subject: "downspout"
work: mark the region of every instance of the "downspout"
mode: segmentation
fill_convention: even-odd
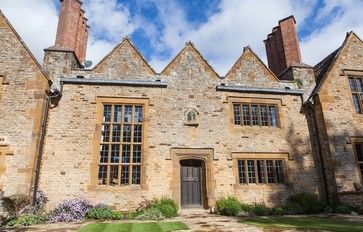
[[[40,142],[39,142],[37,158],[35,174],[34,185],[33,190],[32,201],[32,205],[35,206],[36,204],[36,194],[38,190],[40,177],[40,171],[43,152],[44,148],[44,144],[48,120],[49,110],[57,106],[60,98],[62,96],[59,90],[53,90],[55,91],[51,92],[45,96],[45,106],[43,114],[43,119],[42,123],[41,128]]]
[[[328,188],[327,187],[326,174],[324,162],[323,158],[323,154],[321,146],[321,140],[319,130],[317,124],[315,112],[315,107],[314,109],[313,104],[314,104],[310,98],[306,104],[305,104],[307,107],[312,116],[313,120],[313,125],[315,130],[317,141],[316,145],[318,146],[318,153],[320,161],[320,165],[322,170],[322,177],[324,192],[324,196],[325,200],[329,202]]]

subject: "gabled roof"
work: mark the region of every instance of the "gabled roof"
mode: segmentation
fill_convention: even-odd
[[[27,54],[28,54],[39,70],[48,81],[49,83],[53,83],[52,82],[46,74],[39,62],[37,60],[32,53],[20,36],[7,18],[0,9],[0,19],[4,20],[6,24],[11,30],[17,39],[21,44],[25,50]]]
[[[134,46],[129,37],[125,37],[121,42],[98,63],[92,70],[92,71],[95,70],[107,60],[119,49],[123,49],[123,47],[128,45],[129,46],[136,52],[139,57],[154,74],[157,74],[155,70],[152,67],[146,60],[142,55],[138,49]]]
[[[189,49],[190,49],[203,61],[213,74],[214,73],[219,79],[220,77],[220,76],[213,68],[203,56],[200,52],[191,41],[187,42],[184,48],[172,59],[169,63],[161,72],[161,74],[164,74],[168,69],[172,67],[172,65],[176,63],[177,61],[182,55],[184,53]]]
[[[245,46],[241,55],[230,69],[225,76],[225,78],[227,78],[232,75],[233,72],[237,70],[241,67],[243,63],[247,61],[247,55],[252,55],[252,56],[262,68],[266,70],[271,76],[274,80],[279,81],[279,80],[275,75],[264,63],[257,55],[248,45],[246,48]]]
[[[329,55],[316,65],[315,64],[314,69],[316,80],[316,86],[312,92],[310,98],[312,97],[319,92],[326,80],[329,72],[334,66],[341,53],[347,45],[352,37],[356,38],[363,43],[363,41],[352,31],[347,33],[346,37],[342,45],[336,50]]]

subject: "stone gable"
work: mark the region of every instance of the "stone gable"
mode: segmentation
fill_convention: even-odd
[[[117,46],[102,60],[94,68],[92,73],[96,76],[101,77],[105,79],[144,79],[153,77],[155,75],[155,71],[151,67],[132,44],[128,38],[126,38]]]
[[[0,96],[0,147],[7,147],[6,152],[1,152],[2,170],[6,170],[4,175],[0,174],[0,190],[7,195],[18,193],[29,194],[31,188],[32,178],[34,178],[34,166],[38,149],[41,125],[46,92],[48,88],[48,79],[44,74],[40,66],[4,15],[0,12],[0,80]]]

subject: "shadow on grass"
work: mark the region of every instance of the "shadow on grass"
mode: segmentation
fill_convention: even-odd
[[[331,218],[317,217],[260,217],[258,218],[251,218],[241,219],[240,222],[243,223],[260,227],[275,229],[279,228],[284,229],[293,229],[306,230],[321,231],[344,232],[363,232],[363,223],[355,222],[344,220]]]

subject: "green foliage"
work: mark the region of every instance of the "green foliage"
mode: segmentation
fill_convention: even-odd
[[[218,212],[223,215],[232,216],[237,216],[241,210],[241,203],[234,197],[228,196],[230,197],[223,197],[218,199],[216,203],[217,209]]]
[[[326,207],[326,204],[322,201],[320,201],[317,195],[309,193],[298,193],[298,194],[291,196],[288,198],[288,202],[284,207],[284,208],[288,214],[313,214],[323,212]]]
[[[139,220],[153,220],[157,221],[164,220],[166,218],[163,213],[156,208],[149,208],[147,209],[142,211],[140,215],[139,213],[134,219]],[[169,205],[162,205],[164,206],[168,206],[172,207]]]
[[[178,206],[174,199],[169,197],[163,197],[160,199],[155,200],[151,203],[150,208],[154,208],[161,212],[163,216],[167,218],[171,218],[177,216],[178,210]]]
[[[347,214],[351,214],[353,212],[358,212],[358,209],[350,205],[346,204],[344,204],[342,203],[335,207],[334,211],[336,212],[334,213]]]
[[[123,218],[123,214],[122,213],[117,211],[113,211],[110,206],[101,204],[98,205],[87,211],[86,216],[87,219],[104,220],[119,220]]]
[[[301,89],[303,85],[303,81],[301,79],[297,78],[295,79],[294,80],[294,81],[297,85],[299,89]]]
[[[118,224],[114,223],[110,224],[104,223],[93,224],[89,224],[83,227],[78,230],[80,232],[112,232],[116,231],[123,232],[129,231],[158,232],[167,232],[183,230],[188,230],[189,228],[184,223],[180,222],[153,222],[149,223],[126,223]]]
[[[11,220],[7,223],[7,226],[12,227],[19,227],[28,226],[45,222],[46,218],[45,216],[36,214],[23,214]]]
[[[271,210],[271,214],[275,216],[280,216],[286,214],[284,209],[280,207],[275,207],[277,208],[272,208]]]
[[[127,212],[124,216],[125,219],[129,220],[133,220],[138,216],[144,212],[144,210],[140,211],[133,211]]]
[[[255,203],[254,205],[253,203],[252,211],[255,215],[260,216],[266,216],[270,215],[271,209],[268,207],[263,203]]]

